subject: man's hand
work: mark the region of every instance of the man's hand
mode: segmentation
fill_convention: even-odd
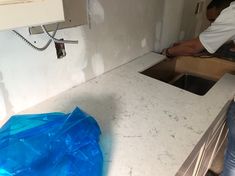
[[[182,44],[183,43],[185,42],[183,41],[178,41],[180,42],[173,43],[172,47],[174,47]]]
[[[199,53],[204,50],[204,46],[201,43],[199,39],[200,38],[196,38],[191,40],[181,42],[174,44],[174,46],[167,49],[166,50],[166,55],[168,55],[172,57],[177,56],[192,56]]]
[[[161,54],[169,58],[171,58],[175,56],[171,56],[168,51],[169,48],[166,48],[162,50]]]

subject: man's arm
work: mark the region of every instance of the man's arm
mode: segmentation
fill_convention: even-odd
[[[167,56],[172,56],[170,57],[179,56],[190,56],[195,55],[199,53],[205,49],[201,42],[200,42],[199,38],[195,38],[187,41],[182,42],[179,44],[172,47],[168,48],[166,52]]]

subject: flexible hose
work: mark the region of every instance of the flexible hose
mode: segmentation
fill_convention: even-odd
[[[61,43],[72,44],[78,44],[78,41],[76,40],[77,41],[73,40],[60,40],[53,37],[55,36],[53,36],[49,33],[44,25],[41,26],[45,34],[52,40],[57,43]]]
[[[48,40],[49,41],[45,44],[46,45],[42,47],[38,47],[33,44],[22,35],[18,32],[15,30],[11,30],[20,38],[27,44],[34,49],[38,51],[43,51],[47,49],[53,40],[52,39]],[[58,31],[58,26],[59,26],[57,23],[56,29],[53,33],[52,35],[53,37],[55,36],[57,31]]]

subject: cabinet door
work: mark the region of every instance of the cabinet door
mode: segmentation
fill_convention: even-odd
[[[203,153],[201,162],[198,168],[197,175],[198,176],[203,176],[205,175],[207,171],[210,167],[213,161],[216,156],[217,153],[221,147],[226,138],[227,134],[227,129],[225,125],[225,123],[223,123],[217,131],[216,129],[216,133],[212,136],[211,140],[209,140],[207,146],[206,144],[205,150]]]
[[[187,170],[183,175],[184,176],[196,176],[198,171],[198,168],[200,164],[204,150],[205,146],[204,144],[201,149],[202,150],[199,150],[198,154],[197,154],[195,159]]]
[[[189,156],[183,164],[175,176],[204,176],[210,166],[211,166],[212,162],[223,143],[227,135],[227,129],[225,125],[226,115],[227,110],[230,103],[230,100],[224,107],[205,133],[193,150]]]
[[[47,24],[49,23],[63,21],[64,19],[63,3],[62,0],[0,0],[0,30],[4,30],[9,29],[26,26],[31,26],[36,25]]]
[[[201,162],[203,153],[204,153],[206,143],[204,142],[206,138],[206,136],[204,136],[204,137],[197,145],[186,160],[179,170],[175,176],[196,176],[198,169],[199,166]]]
[[[202,155],[202,156],[199,166],[198,164],[197,172],[196,176],[204,176],[208,170],[211,166],[213,161],[216,156],[217,153],[221,147],[227,136],[227,128],[225,124],[226,122],[226,113],[230,103],[230,100],[224,107],[221,111],[208,130],[208,138],[206,142],[205,149]]]

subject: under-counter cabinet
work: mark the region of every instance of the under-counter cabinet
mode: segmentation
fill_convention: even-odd
[[[226,126],[226,113],[230,102],[228,102],[221,111],[215,120],[211,125],[207,131],[195,147],[176,175],[177,176],[204,176],[210,167],[211,167],[212,163],[220,149],[226,140],[228,132],[228,130]]]

